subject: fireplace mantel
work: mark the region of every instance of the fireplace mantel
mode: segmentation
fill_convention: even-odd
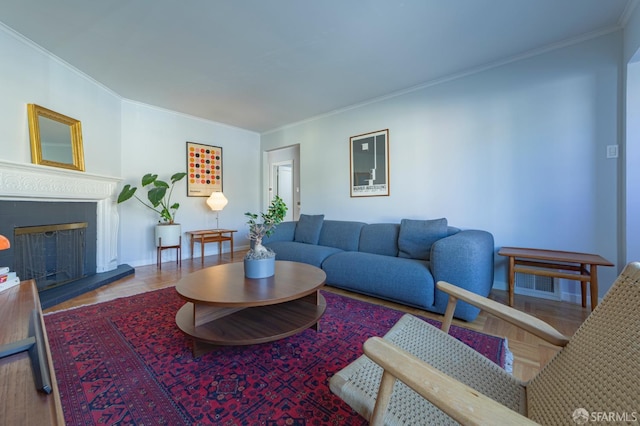
[[[11,162],[0,160],[0,199],[20,201],[97,202],[97,230],[96,272],[106,272],[116,269],[118,264],[117,248],[118,228],[119,221],[115,196],[120,178],[98,175],[46,166]]]

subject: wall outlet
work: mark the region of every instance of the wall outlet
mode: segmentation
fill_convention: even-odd
[[[618,158],[618,145],[609,145],[607,146],[606,157],[609,158]]]

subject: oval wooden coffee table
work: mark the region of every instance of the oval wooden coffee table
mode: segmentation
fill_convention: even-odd
[[[276,261],[275,276],[262,279],[249,279],[244,277],[244,265],[240,262],[209,267],[193,273],[181,279],[176,285],[176,291],[187,303],[181,307],[176,315],[176,323],[183,332],[194,338],[193,354],[198,356],[212,349],[211,345],[245,345],[268,342],[287,337],[312,327],[318,331],[318,321],[325,312],[326,302],[319,290],[325,284],[326,274],[321,269],[307,264],[285,261]]]

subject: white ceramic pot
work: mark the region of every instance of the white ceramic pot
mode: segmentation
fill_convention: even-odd
[[[170,246],[175,246],[180,245],[181,228],[181,224],[159,224],[155,226],[155,241],[156,247],[160,247],[160,239],[163,247]]]

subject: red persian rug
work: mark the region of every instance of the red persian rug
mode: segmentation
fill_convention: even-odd
[[[295,336],[266,344],[237,347],[221,347],[196,359],[191,354],[191,341],[175,325],[175,314],[183,302],[172,287],[116,300],[46,315],[45,320],[65,418],[68,425],[292,425],[358,425],[367,423],[329,390],[327,379],[362,353],[362,343],[371,336],[382,335],[402,316],[401,312],[323,291],[328,307],[320,323],[320,332],[307,330]],[[508,349],[502,339],[453,326],[451,333],[503,367]]]

